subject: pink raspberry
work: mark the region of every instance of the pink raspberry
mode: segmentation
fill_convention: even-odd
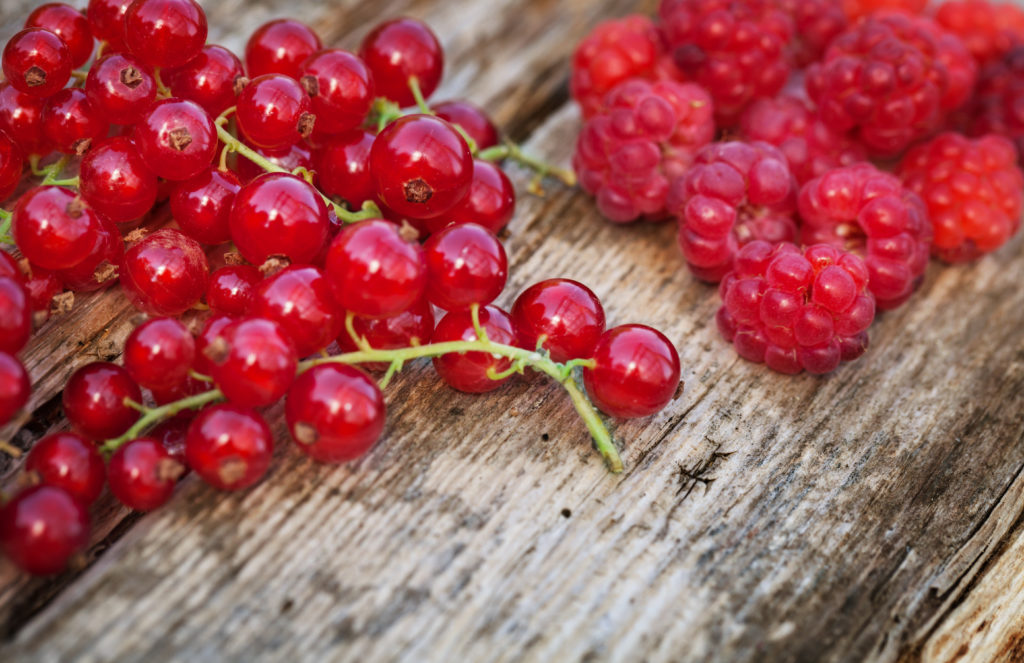
[[[736,256],[735,267],[720,283],[720,293],[723,303],[716,316],[719,330],[744,358],[783,373],[796,374],[804,370],[818,374],[830,373],[843,361],[854,360],[864,353],[868,344],[867,330],[875,316],[875,300],[867,288],[868,271],[863,260],[853,254],[828,245],[813,245],[802,250],[790,243],[754,241],[744,246]]]
[[[847,16],[852,20],[884,10],[899,10],[911,13],[919,13],[923,12],[929,0],[842,0],[842,7]]]
[[[708,90],[715,102],[716,117],[721,125],[734,125],[742,109],[755,98],[773,96],[784,87],[790,71],[786,50],[793,36],[793,21],[770,0],[662,0],[659,9],[665,39],[676,64],[685,75]]]
[[[871,164],[864,163],[833,170],[804,184],[799,193],[798,206],[802,221],[801,240],[804,244],[826,243],[862,255],[870,275],[869,288],[875,297],[879,309],[886,310],[896,308],[908,299],[922,280],[927,265],[932,232],[924,204],[916,194],[905,188],[897,177],[879,170]]]
[[[669,208],[677,217],[679,224],[678,241],[688,268],[701,280],[717,282],[731,269],[737,249],[752,240],[763,240],[771,242],[796,241],[797,229],[793,216],[795,209],[796,185],[783,156],[776,148],[766,143],[727,142],[709,145],[697,154],[694,164],[684,176],[673,181],[668,200]]]
[[[740,119],[740,135],[747,139],[766,142],[779,148],[786,158],[790,168],[799,183],[803,183],[833,168],[850,165],[867,159],[866,151],[862,145],[848,136],[833,131],[817,115],[810,102],[793,95],[784,94],[772,99],[758,99],[746,109]]]
[[[848,19],[836,0],[775,0],[779,9],[786,13],[793,22],[793,38],[789,46],[791,58],[796,66],[802,68],[820,59],[830,42],[848,27]]]
[[[968,113],[969,134],[979,136],[992,133],[1003,135],[1013,140],[1017,146],[1019,154],[1024,155],[1024,47],[1019,47],[1011,50],[1001,59],[989,65],[982,70]]]
[[[709,95],[699,85],[669,81],[650,82],[630,79],[613,89],[605,99],[607,110],[585,122],[578,139],[573,164],[582,188],[596,197],[599,211],[608,219],[617,222],[630,222],[642,217],[663,219],[670,180],[684,173],[696,152],[714,138],[713,104]]]
[[[997,60],[1012,48],[1024,44],[1024,10],[1012,3],[997,3],[986,0],[954,0],[945,2],[936,9],[935,20],[943,29],[959,37],[972,55],[981,66]]]
[[[1003,245],[1019,228],[1024,199],[1024,176],[1017,164],[1017,152],[1012,142],[1002,136],[990,135],[974,140],[955,133],[945,133],[929,142],[913,148],[900,163],[899,172],[905,187],[919,195],[926,204],[934,234],[932,253],[943,260],[950,262],[960,262],[972,260]]]

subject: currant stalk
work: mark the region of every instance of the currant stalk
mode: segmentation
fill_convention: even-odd
[[[11,226],[13,213],[4,209],[0,209],[0,244],[4,244],[13,245],[14,243],[11,233]]]

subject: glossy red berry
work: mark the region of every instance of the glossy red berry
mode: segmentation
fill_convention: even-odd
[[[516,298],[511,312],[521,347],[531,350],[541,347],[548,351],[552,360],[559,362],[592,357],[598,342],[605,329],[605,312],[597,296],[583,284],[569,279],[558,278],[542,281],[529,287]]]
[[[183,313],[199,301],[206,290],[209,274],[207,259],[199,244],[176,230],[164,229],[151,234],[127,250],[120,270],[121,282],[130,301],[140,310],[151,315],[164,316],[176,316]]]
[[[124,40],[124,17],[133,0],[89,0],[86,14],[92,34],[96,39],[107,42],[109,51],[121,52],[127,49]]]
[[[241,184],[237,176],[232,172],[209,167],[193,177],[176,184],[172,190],[170,201],[171,212],[183,232],[195,240],[207,244],[219,244],[231,240],[229,221],[232,206]]]
[[[139,418],[139,412],[125,403],[126,398],[141,404],[142,398],[139,387],[124,368],[107,362],[94,362],[77,369],[70,377],[63,392],[62,400],[65,414],[77,431],[94,440],[103,440],[119,436],[129,429]]]
[[[0,351],[0,427],[5,426],[25,404],[28,400],[31,388],[29,377],[22,363],[13,355],[4,351]]]
[[[429,238],[424,247],[427,278],[426,285],[426,296],[431,303],[447,311],[468,309],[472,304],[488,305],[503,291],[507,276],[507,257],[501,242],[487,229],[475,224],[460,224],[445,229]]]
[[[25,156],[21,148],[4,132],[0,129],[0,200],[7,198],[15,189],[20,181],[25,162]]]
[[[23,471],[29,474],[31,481],[40,483],[62,489],[86,506],[91,505],[99,496],[104,486],[106,474],[105,463],[95,444],[77,434],[65,432],[47,435],[35,443],[27,455]]]
[[[851,20],[877,13],[886,10],[898,10],[908,13],[919,13],[923,11],[928,3],[928,0],[842,0],[841,5],[844,11]]]
[[[157,176],[151,171],[130,140],[124,137],[113,137],[98,143],[82,159],[79,176],[79,191],[90,207],[116,223],[123,223],[143,216],[154,206],[157,196]]]
[[[124,15],[124,30],[125,42],[130,52],[151,67],[169,68],[184,65],[199,54],[207,39],[207,21],[203,10],[194,0],[135,0]]]
[[[195,341],[196,350],[195,369],[201,374],[208,376],[212,373],[212,363],[210,357],[219,355],[223,349],[222,347],[215,351],[210,349],[211,345],[216,342],[225,328],[236,320],[230,316],[215,312],[204,323]]]
[[[43,28],[28,28],[14,35],[7,43],[4,49],[2,59],[2,69],[7,80],[20,91],[38,97],[49,97],[64,87],[68,81],[73,67],[70,51],[60,37]]]
[[[82,155],[89,149],[94,141],[106,136],[108,129],[108,124],[99,110],[89,100],[84,91],[76,88],[68,88],[57,92],[47,100],[42,116],[43,130],[55,148],[63,153]]]
[[[429,98],[440,82],[444,63],[443,50],[437,38],[427,25],[420,21],[410,18],[398,18],[379,25],[364,38],[359,54],[366,63],[372,73],[378,96],[384,96],[404,107],[413,105],[415,100],[409,86],[410,77],[416,77],[424,98]]]
[[[0,130],[6,133],[22,150],[26,154],[40,154],[50,151],[43,146],[48,142],[42,128],[42,114],[46,99],[21,92],[6,81],[0,85]]]
[[[35,265],[54,270],[73,267],[86,258],[94,245],[99,227],[98,218],[82,199],[67,189],[55,186],[43,186],[32,189],[21,196],[14,211],[12,223],[13,238],[25,257]]]
[[[151,69],[130,55],[114,53],[105,56],[91,67],[86,79],[85,92],[92,104],[107,121],[116,124],[134,124],[140,120],[156,98],[157,88]]]
[[[250,315],[272,320],[278,323],[294,344],[299,357],[305,357],[327,347],[341,331],[344,316],[333,298],[330,285],[320,270],[312,266],[293,265],[260,283],[256,289],[249,311]]]
[[[18,282],[23,284],[25,280],[25,276],[22,272],[17,262],[11,254],[0,249],[0,277],[6,277],[11,278]]]
[[[169,98],[158,101],[152,105],[143,118],[134,128],[133,139],[139,152],[157,175],[168,180],[179,181],[190,179],[209,166],[217,152],[218,142],[213,120],[196,102],[175,98]]]
[[[77,292],[92,292],[113,284],[118,278],[118,269],[124,258],[124,243],[120,232],[115,224],[106,217],[98,216],[99,226],[93,246],[86,258],[73,267],[56,271],[55,275],[64,288]],[[48,302],[55,292],[46,298]]]
[[[159,441],[169,453],[172,459],[176,460],[184,467],[186,462],[185,455],[185,442],[189,426],[197,413],[190,411],[186,411],[173,418],[167,419],[147,433],[147,438]]]
[[[211,362],[211,376],[228,399],[236,404],[248,407],[264,407],[272,404],[284,396],[294,379],[298,358],[295,348],[286,331],[277,323],[263,318],[248,318],[226,326],[215,340],[203,350]]]
[[[52,300],[58,294],[65,289],[57,273],[37,266],[30,265],[30,273],[25,281],[25,289],[28,295],[31,310],[44,321],[49,318]]]
[[[235,100],[245,81],[245,73],[242,63],[234,53],[222,46],[210,44],[203,47],[199,55],[183,65],[161,73],[162,80],[174,96],[194,101],[209,113],[211,117],[216,117],[229,107],[235,104]]]
[[[378,195],[387,206],[400,214],[417,219],[425,219],[439,216],[451,210],[468,192],[472,180],[473,160],[466,142],[450,124],[436,117],[425,115],[407,115],[389,124],[378,136],[371,149],[370,166]]]
[[[600,338],[594,353],[595,366],[583,369],[584,382],[588,395],[599,409],[609,415],[623,418],[644,417],[660,411],[671,401],[679,386],[681,369],[678,354],[671,342],[659,331],[643,325],[622,325],[608,330]]]
[[[231,236],[241,254],[252,264],[261,265],[270,257],[283,256],[293,263],[311,263],[320,251],[326,239],[328,226],[327,208],[321,196],[303,179],[287,173],[268,173],[245,185],[237,194],[230,213],[229,222]]]
[[[191,424],[186,438],[185,453],[188,466],[207,483],[221,490],[239,490],[257,483],[267,471],[272,457],[273,445],[270,429],[261,416],[251,409],[226,404],[210,407],[201,412]]]
[[[160,441],[146,437],[132,440],[119,447],[110,459],[108,471],[108,479],[111,491],[116,498],[126,506],[137,511],[151,511],[165,504],[171,498],[177,480],[184,472],[184,465],[173,457]]]
[[[436,115],[454,125],[458,125],[474,142],[479,151],[499,144],[499,134],[491,119],[483,109],[469,101],[460,99],[443,102],[431,106]]]
[[[327,195],[339,197],[348,203],[351,208],[358,209],[367,201],[375,199],[375,190],[370,171],[370,151],[375,139],[375,134],[361,129],[357,129],[330,137],[323,146],[313,152],[318,187]]]
[[[70,5],[62,3],[47,3],[36,8],[28,17],[25,24],[26,28],[36,27],[45,29],[57,35],[67,46],[71,59],[71,68],[77,68],[84,64],[92,53],[94,44],[88,21],[82,13]]]
[[[429,232],[437,232],[446,226],[467,223],[477,224],[496,234],[509,223],[514,215],[516,199],[514,186],[508,177],[500,167],[490,162],[476,159],[474,163],[472,182],[468,194],[443,216],[425,220],[425,224]]]
[[[134,330],[126,340],[123,359],[125,368],[129,374],[140,386],[151,389],[165,390],[180,384],[186,380],[195,357],[195,344],[192,335],[182,323],[172,318],[155,318],[145,322]]]
[[[224,266],[212,273],[206,295],[206,304],[215,312],[233,316],[243,316],[249,312],[257,285],[263,280],[263,276],[258,269],[250,265]]]
[[[248,40],[245,51],[246,68],[252,78],[271,73],[278,73],[297,79],[301,76],[300,72],[301,64],[311,55],[322,48],[321,40],[310,27],[294,19],[279,19],[268,22],[256,29]]]
[[[27,343],[30,337],[32,328],[32,313],[27,292],[20,281],[10,277],[0,277],[0,352],[15,354],[21,350]]]
[[[236,116],[239,129],[246,139],[254,145],[265,148],[278,149],[290,146],[311,135],[316,119],[312,111],[312,103],[306,92],[296,80],[282,74],[266,74],[250,80],[238,97]]]
[[[469,393],[484,393],[499,388],[508,378],[496,380],[488,376],[489,372],[493,374],[500,373],[511,367],[511,360],[488,353],[475,351],[471,352],[446,354],[433,358],[433,365],[444,382],[457,390]],[[470,311],[455,311],[447,314],[437,324],[431,342],[436,343],[451,341],[470,341],[478,339]],[[493,306],[486,306],[479,310],[479,321],[491,342],[509,345],[517,345],[518,339],[512,319],[505,311]]]
[[[359,128],[369,113],[374,99],[374,85],[368,69],[363,61],[352,53],[339,49],[326,49],[313,54],[302,64],[301,75],[298,80],[312,100],[312,112],[316,117],[316,130],[325,134],[334,134]]]
[[[352,325],[356,335],[363,338],[373,349],[395,349],[426,344],[430,342],[435,326],[435,319],[432,305],[423,298],[400,314],[385,318],[368,318],[354,315]],[[347,329],[343,329],[339,334],[337,341],[341,350],[345,352],[353,352],[359,349]],[[385,370],[388,364],[376,362],[362,365],[366,370]]]
[[[88,545],[90,524],[86,507],[60,488],[44,485],[25,489],[0,508],[0,548],[9,559],[22,570],[33,575],[48,575],[58,573],[64,570],[73,556],[83,550]]]

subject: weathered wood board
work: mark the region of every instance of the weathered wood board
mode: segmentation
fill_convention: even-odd
[[[289,446],[278,412],[270,412],[280,444],[272,472],[261,485],[242,494],[220,495],[187,477],[169,506],[146,516],[132,515],[105,496],[94,514],[98,526],[86,568],[49,580],[26,579],[0,560],[0,660],[19,660],[600,660],[637,661],[713,660],[1024,660],[1024,238],[972,266],[932,266],[921,292],[904,308],[882,316],[872,329],[872,348],[863,359],[826,378],[780,376],[736,358],[714,329],[715,292],[683,271],[671,224],[618,227],[602,222],[584,194],[553,185],[544,199],[522,196],[507,244],[512,274],[503,304],[533,280],[564,275],[588,283],[604,300],[612,323],[643,322],[664,330],[680,349],[687,390],[664,412],[652,419],[611,423],[628,468],[620,477],[607,474],[563,393],[542,382],[518,382],[475,398],[450,391],[423,365],[408,370],[388,389],[389,421],[386,437],[366,459],[348,467],[318,467]],[[375,20],[405,12],[428,19],[450,56],[440,97],[466,96],[484,105],[528,150],[566,164],[580,120],[567,98],[568,53],[598,19],[655,6],[623,0],[341,1],[208,2],[212,39],[240,51],[250,30],[273,16],[293,15],[314,24],[328,43],[353,48]],[[60,429],[59,390],[72,369],[91,360],[116,358],[134,313],[116,290],[79,299],[74,311],[45,325],[24,355],[35,384],[32,421],[13,441],[24,448],[46,431]],[[4,0],[0,5],[5,39],[36,3]],[[0,459],[3,480],[15,475],[19,461]],[[512,168],[521,192],[529,176]]]

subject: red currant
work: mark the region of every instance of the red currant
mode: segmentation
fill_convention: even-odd
[[[248,41],[245,51],[245,59],[249,75],[255,77],[270,73],[278,73],[299,79],[302,62],[322,47],[320,39],[310,27],[298,21],[290,19],[279,19],[268,22],[256,29]]]
[[[197,416],[190,426],[186,439],[185,453],[188,466],[210,485],[221,490],[238,490],[251,486],[261,479],[269,467],[273,449],[271,432],[263,418],[251,409],[225,404],[207,408]]]
[[[25,27],[30,28],[34,27],[43,28],[57,35],[65,44],[69,51],[72,68],[77,68],[86,63],[93,50],[94,42],[87,19],[81,12],[69,5],[62,3],[49,3],[40,6],[33,11],[26,20]]]
[[[215,312],[233,316],[243,316],[249,312],[257,285],[262,281],[263,277],[257,268],[250,265],[224,266],[214,272],[211,277],[206,296],[206,304]]]
[[[89,0],[86,14],[92,34],[96,39],[107,42],[108,50],[114,52],[121,52],[126,49],[124,31],[124,17],[133,0]]]
[[[72,557],[88,545],[90,524],[86,508],[62,489],[44,485],[23,490],[0,509],[0,548],[10,560],[25,572],[35,575],[49,575],[63,571]]]
[[[295,79],[281,74],[265,74],[254,79],[244,88],[238,98],[236,116],[239,130],[249,142],[256,146],[273,149],[279,149],[295,144],[312,133],[316,117],[311,111],[312,105],[308,95]]]
[[[206,41],[208,28],[205,13],[194,0],[135,0],[124,15],[124,39],[129,51],[151,67],[169,68],[184,65],[198,55]]]
[[[28,375],[22,363],[10,353],[0,351],[0,427],[5,426],[25,404],[29,397],[31,388]]]
[[[591,290],[581,283],[568,279],[549,279],[532,285],[520,294],[515,301],[511,312],[522,348],[533,350],[540,346],[549,351],[551,359],[558,362],[591,357],[605,328],[605,313],[599,299]]]
[[[220,115],[224,110],[233,105],[244,81],[245,72],[242,63],[236,55],[226,48],[213,44],[204,46],[200,54],[182,66],[162,72],[162,79],[174,96],[194,101],[202,107],[213,117]]]
[[[448,225],[464,223],[473,223],[481,225],[496,234],[509,223],[514,214],[516,197],[514,187],[506,174],[495,164],[477,159],[474,163],[472,180],[468,194],[443,216],[425,221],[429,231],[435,232]]]
[[[228,400],[239,405],[250,407],[264,407],[272,404],[284,396],[295,377],[298,358],[295,348],[284,328],[274,321],[260,318],[248,318],[228,325],[222,330],[219,337],[203,350],[211,361],[211,375]]]
[[[475,224],[464,224],[450,227],[430,237],[424,246],[424,252],[427,271],[426,296],[431,303],[447,311],[467,309],[474,304],[486,305],[492,302],[503,290],[507,277],[507,257],[501,242],[485,228]]]
[[[195,357],[195,343],[191,334],[181,322],[171,318],[156,318],[147,321],[134,330],[125,342],[124,357],[125,368],[134,380],[143,387],[151,389],[165,390],[185,382]]]
[[[76,434],[64,432],[47,435],[35,443],[27,456],[23,470],[30,475],[33,481],[62,489],[86,506],[91,505],[99,496],[104,486],[106,474],[104,461],[95,444]]]
[[[156,98],[157,88],[151,69],[131,56],[119,53],[113,53],[105,56],[91,67],[86,79],[85,92],[91,103],[107,121],[117,124],[134,124],[140,120]]]
[[[83,201],[70,190],[55,186],[43,186],[32,189],[21,196],[14,211],[12,223],[13,238],[25,257],[34,264],[52,270],[72,268],[85,259],[94,245],[100,224],[97,216]]]
[[[42,114],[43,131],[56,149],[64,153],[82,155],[88,150],[94,141],[106,135],[109,127],[107,121],[102,116],[99,109],[90,102],[84,91],[76,88],[69,88],[59,91],[48,98]]]
[[[410,77],[416,77],[424,98],[429,97],[438,86],[443,72],[444,57],[442,48],[437,38],[427,25],[420,21],[410,18],[398,18],[381,24],[368,34],[362,42],[360,54],[372,73],[378,95],[386,97],[404,107],[415,105],[415,99],[409,87]]]
[[[647,326],[631,324],[615,327],[602,334],[594,353],[595,366],[583,370],[584,382],[588,395],[600,410],[612,416],[624,418],[644,417],[660,411],[671,401],[679,388],[681,368],[677,351],[669,340],[660,332]]]
[[[15,354],[21,350],[27,343],[30,337],[32,328],[32,318],[28,295],[25,288],[20,281],[9,277],[0,277],[0,352]]]
[[[0,200],[7,198],[14,190],[20,181],[25,161],[25,156],[21,148],[4,132],[0,129]]]
[[[25,281],[25,289],[29,298],[30,310],[42,317],[42,323],[49,319],[51,304],[54,297],[64,290],[62,282],[55,272],[30,264],[30,274]]]
[[[7,252],[0,250],[0,277],[6,277],[11,278],[20,283],[24,283],[25,277],[14,258]]]
[[[81,367],[72,374],[65,387],[62,398],[65,414],[77,431],[92,439],[101,440],[117,437],[129,429],[139,419],[139,412],[125,403],[126,398],[141,404],[142,397],[139,387],[124,368],[107,362],[95,362]]]
[[[55,277],[59,280],[57,291],[61,290],[60,283],[66,288],[76,292],[92,292],[113,284],[118,279],[118,266],[122,263],[124,254],[124,245],[122,237],[116,225],[106,217],[98,216],[99,225],[93,246],[86,258],[75,266],[67,269],[57,270]],[[47,307],[49,301],[55,292],[46,297]]]
[[[209,348],[221,335],[224,329],[235,321],[233,317],[215,312],[204,323],[196,339],[196,351],[195,368],[200,374],[207,375],[212,374],[212,363],[209,355],[217,356],[223,348],[222,346],[217,352]]]
[[[160,441],[148,437],[132,440],[119,447],[110,460],[108,471],[108,479],[112,494],[126,506],[137,511],[151,511],[165,504],[171,498],[177,479],[184,473],[184,466],[172,456]]]
[[[295,265],[287,268],[262,282],[256,289],[250,310],[251,315],[272,320],[280,324],[295,346],[299,357],[305,357],[327,347],[342,330],[343,316],[333,298],[330,285],[317,267]]]
[[[160,177],[174,181],[187,180],[203,171],[211,163],[217,152],[218,141],[213,120],[196,102],[174,98],[169,98],[158,101],[152,105],[140,122],[134,126],[133,139],[140,153],[154,172]]]
[[[152,429],[147,435],[148,439],[158,440],[168,452],[171,458],[179,462],[184,467],[186,462],[185,455],[185,442],[189,426],[194,418],[196,413],[186,410],[175,417],[166,420]]]
[[[129,300],[140,310],[151,315],[164,316],[176,316],[185,312],[200,300],[205,292],[209,275],[209,268],[205,254],[199,244],[176,230],[164,229],[151,234],[132,247],[126,252],[120,273],[122,286]]]
[[[354,54],[340,49],[327,49],[315,53],[303,63],[299,82],[312,99],[312,112],[317,116],[317,130],[328,135],[359,128],[370,111],[374,98],[374,88],[371,76],[364,62]]]
[[[365,339],[373,349],[395,349],[421,345],[429,343],[434,330],[435,322],[433,307],[426,299],[420,299],[408,309],[395,316],[384,318],[369,318],[354,316],[352,325],[357,335]],[[339,346],[343,352],[352,352],[360,350],[347,330],[342,330],[337,340]],[[374,362],[361,365],[368,370],[384,370],[389,366],[385,363]]]
[[[327,209],[321,197],[312,186],[300,178],[286,173],[268,173],[245,185],[237,194],[230,213],[229,224],[232,238],[241,254],[251,263],[259,266],[272,256],[282,256],[294,263],[310,263],[320,251],[326,239],[328,227]]]
[[[474,142],[479,151],[499,144],[499,134],[494,124],[483,109],[467,100],[451,100],[431,106],[437,116],[461,128]]]
[[[484,393],[499,388],[508,378],[495,380],[488,377],[488,372],[500,373],[510,368],[511,360],[490,353],[474,351],[463,353],[452,353],[433,358],[433,365],[443,381],[457,390],[469,393]],[[451,341],[472,341],[478,339],[470,311],[453,311],[444,316],[437,325],[431,340],[432,344]],[[490,341],[507,345],[517,345],[517,335],[511,317],[504,311],[492,305],[479,309],[479,321]]]
[[[366,202],[374,199],[375,190],[370,171],[369,158],[371,148],[376,136],[368,131],[357,129],[330,137],[323,146],[313,153],[314,165],[317,176],[317,185],[325,194],[341,198],[353,209],[359,209]]]
[[[157,196],[157,176],[151,171],[130,140],[124,137],[115,137],[104,140],[92,148],[82,160],[79,176],[79,191],[90,207],[116,223],[123,223],[143,216],[154,206]]]
[[[193,239],[206,244],[220,244],[230,240],[229,216],[236,196],[241,187],[238,177],[232,172],[209,167],[197,175],[174,186],[170,198],[170,206],[172,214],[182,231]]]
[[[50,151],[43,146],[48,142],[42,128],[42,114],[45,103],[45,99],[21,92],[9,83],[0,83],[0,130],[4,131],[26,153],[42,154]]]
[[[14,35],[7,43],[3,51],[2,62],[3,73],[9,82],[20,91],[38,97],[48,97],[62,89],[69,80],[73,66],[69,49],[57,35],[43,28],[28,28]]]

